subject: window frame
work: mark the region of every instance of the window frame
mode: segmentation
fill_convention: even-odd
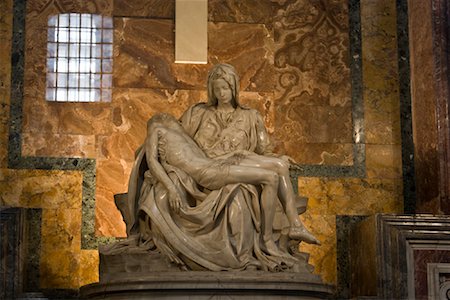
[[[111,17],[96,14],[76,13],[65,13],[48,16],[46,79],[46,100],[54,102],[110,102],[112,95],[113,51],[113,21]]]

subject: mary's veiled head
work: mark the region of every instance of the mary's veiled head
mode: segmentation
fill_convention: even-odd
[[[213,86],[213,82],[218,79],[222,79],[226,81],[229,85],[232,91],[233,98],[232,101],[233,107],[241,106],[239,102],[239,77],[235,69],[232,65],[226,64],[217,64],[209,71],[207,83],[208,95],[208,105],[217,106],[218,100],[214,93]]]

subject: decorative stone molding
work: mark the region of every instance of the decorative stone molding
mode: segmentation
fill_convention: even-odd
[[[402,215],[384,215],[378,214],[361,221],[350,234],[350,265],[352,272],[351,289],[352,297],[361,296],[374,296],[386,299],[406,299],[427,297],[431,291],[424,283],[435,270],[429,269],[428,275],[424,272],[429,264],[446,262],[450,262],[450,220],[447,216],[417,215],[412,216]]]

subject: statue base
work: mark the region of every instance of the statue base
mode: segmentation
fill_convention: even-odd
[[[171,265],[158,253],[151,254],[145,253],[125,253],[116,255],[101,255],[100,264],[100,282],[84,286],[80,289],[81,298],[86,299],[216,299],[314,299],[327,299],[333,294],[333,286],[323,284],[319,276],[313,274],[307,269],[302,272],[280,272],[276,273],[261,271],[224,271],[220,272],[202,271],[182,271]]]

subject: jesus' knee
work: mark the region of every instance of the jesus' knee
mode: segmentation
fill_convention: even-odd
[[[278,186],[279,178],[278,174],[275,172],[268,172],[266,176],[265,175],[265,180],[264,184],[268,185],[269,186],[276,187]]]
[[[283,160],[279,159],[278,158],[274,164],[275,171],[276,171],[278,175],[283,176],[289,176],[289,170],[290,164],[287,162]]]

